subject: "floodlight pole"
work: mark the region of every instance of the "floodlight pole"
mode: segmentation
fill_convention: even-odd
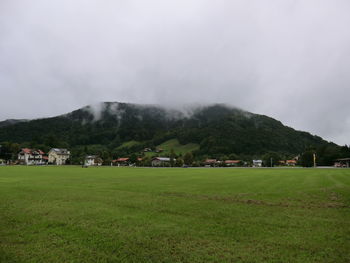
[[[313,157],[314,168],[315,166],[316,168],[316,154],[314,152]]]

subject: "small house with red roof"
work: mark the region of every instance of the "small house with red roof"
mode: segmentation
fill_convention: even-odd
[[[203,162],[205,166],[214,166],[219,162],[215,159],[207,159]]]
[[[29,165],[42,165],[47,164],[47,157],[44,152],[39,149],[22,148],[20,152],[18,154],[18,160],[20,164]]]
[[[295,166],[297,163],[297,161],[293,159],[291,160],[286,160],[285,164],[288,166]]]
[[[131,158],[124,157],[122,158],[118,158],[112,161],[112,164],[119,166],[128,166],[129,164],[129,159]]]

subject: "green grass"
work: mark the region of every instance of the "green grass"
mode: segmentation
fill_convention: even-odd
[[[118,149],[129,148],[136,145],[140,144],[140,142],[132,140],[132,141],[125,142],[116,149]]]
[[[188,152],[194,151],[199,149],[199,145],[194,143],[190,143],[185,145],[181,145],[178,140],[179,139],[171,139],[157,146],[157,148],[161,148],[164,150],[163,154],[169,154],[172,148],[177,155],[182,154],[184,154]]]
[[[350,169],[196,169],[130,168],[102,167],[85,169],[78,167],[19,167],[0,167],[0,262],[193,262],[350,262]]]

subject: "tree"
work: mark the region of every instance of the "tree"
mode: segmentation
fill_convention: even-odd
[[[239,159],[238,155],[234,154],[236,153],[232,153],[227,157],[231,160],[238,160]]]
[[[137,161],[137,156],[134,152],[132,155],[131,153],[129,160],[131,164],[135,164]]]
[[[176,163],[176,164],[178,167],[182,167],[184,164],[184,162],[182,158],[181,157],[177,158]]]
[[[184,163],[187,165],[192,165],[193,161],[194,157],[193,159],[193,154],[191,152],[187,152],[184,156]]]
[[[304,167],[312,167],[314,164],[314,152],[310,150],[305,152],[301,155],[300,162],[300,164]]]
[[[262,159],[263,161],[264,166],[268,167],[272,167],[279,164],[280,159],[281,161],[281,157],[278,153],[272,152],[265,154]]]

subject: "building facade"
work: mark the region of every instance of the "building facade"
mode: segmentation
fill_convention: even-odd
[[[42,165],[47,164],[47,159],[44,152],[39,149],[35,149],[23,148],[18,154],[18,160],[19,164],[28,165]]]
[[[69,151],[66,149],[53,148],[49,151],[48,156],[48,160],[49,164],[60,165],[65,165],[69,161],[70,155],[70,151]]]

